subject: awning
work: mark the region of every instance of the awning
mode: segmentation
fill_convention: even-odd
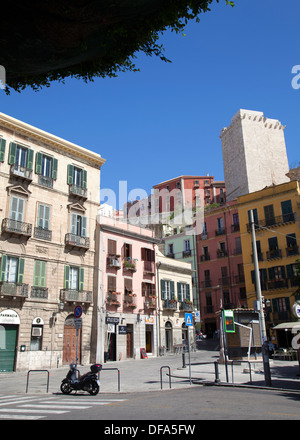
[[[295,328],[300,330],[300,321],[295,321],[297,322],[291,322],[281,323],[272,328],[274,329],[272,330],[281,330],[288,329],[290,330]]]

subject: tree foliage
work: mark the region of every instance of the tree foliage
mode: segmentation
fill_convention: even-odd
[[[7,93],[12,89],[19,91],[30,85],[35,91],[44,86],[49,87],[51,82],[55,80],[63,82],[66,77],[80,78],[87,82],[97,77],[114,77],[120,72],[138,70],[133,62],[137,52],[141,51],[150,56],[154,55],[167,62],[163,47],[159,42],[160,35],[168,29],[175,32],[182,32],[187,23],[191,20],[199,21],[200,14],[209,11],[214,0],[42,0],[16,0],[12,2],[5,2],[2,8],[0,20],[0,36],[1,46],[0,63],[6,70]],[[233,1],[223,0],[232,7]]]

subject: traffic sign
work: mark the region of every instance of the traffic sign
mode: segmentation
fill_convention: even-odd
[[[192,313],[185,313],[185,322],[186,326],[193,326],[193,320]]]
[[[225,332],[228,333],[235,333],[234,313],[232,310],[231,310],[224,310],[224,322]]]
[[[83,311],[81,306],[79,305],[77,306],[76,306],[74,310],[74,314],[76,318],[80,318],[82,314],[82,310]]]
[[[196,310],[195,313],[195,322],[201,323],[200,322],[200,311]]]
[[[82,318],[75,318],[74,321],[75,326],[76,330],[79,330],[82,326]]]

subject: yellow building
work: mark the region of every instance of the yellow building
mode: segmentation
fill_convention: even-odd
[[[296,180],[273,186],[239,197],[238,203],[242,249],[248,307],[253,307],[256,296],[252,241],[249,212],[253,209],[260,275],[262,295],[265,299],[266,327],[269,336],[274,336],[272,329],[276,324],[296,320],[293,315],[292,308],[295,301],[295,266],[296,260],[300,257],[299,253],[300,233],[300,197],[299,182]],[[280,345],[284,345],[282,340]]]

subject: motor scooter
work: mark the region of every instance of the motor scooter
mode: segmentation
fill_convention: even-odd
[[[88,392],[92,395],[97,395],[99,391],[100,387],[100,382],[98,378],[98,374],[102,368],[102,364],[95,364],[90,367],[90,371],[85,374],[81,376],[76,364],[70,364],[70,369],[65,379],[63,379],[61,385],[60,389],[63,394],[69,394],[73,391],[83,390]]]

